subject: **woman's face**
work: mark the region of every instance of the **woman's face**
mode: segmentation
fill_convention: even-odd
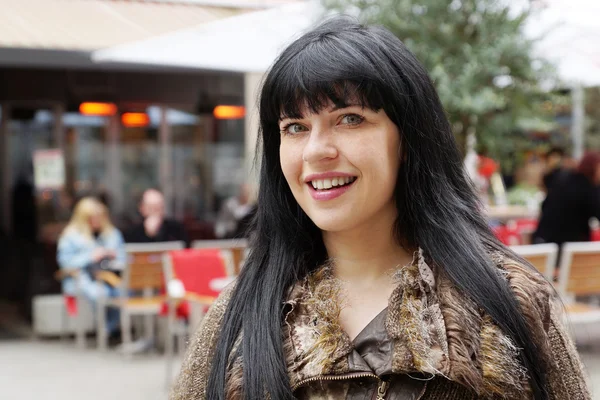
[[[383,110],[375,111],[355,106],[339,109],[331,105],[317,114],[312,114],[306,111],[300,119],[283,118],[279,124],[281,135],[280,156],[283,173],[297,202],[316,225],[324,231],[333,232],[349,231],[369,223],[376,223],[380,218],[395,220],[396,212],[393,196],[400,160],[400,139],[398,129]]]
[[[103,217],[101,213],[97,213],[90,216],[88,220],[91,230],[96,232],[100,231],[102,227]]]

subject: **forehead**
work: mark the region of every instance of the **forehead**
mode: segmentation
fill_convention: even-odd
[[[163,202],[163,197],[160,193],[152,191],[144,194],[143,201],[146,204],[150,205],[159,204]]]

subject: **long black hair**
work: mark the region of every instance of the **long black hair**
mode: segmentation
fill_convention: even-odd
[[[320,231],[296,202],[281,170],[279,154],[280,136],[278,121],[283,116],[300,118],[303,107],[318,112],[330,102],[339,105],[359,101],[364,107],[384,111],[400,130],[402,159],[395,190],[395,198],[398,214],[394,229],[400,244],[412,248],[419,246],[435,265],[439,265],[455,285],[487,312],[520,349],[521,360],[528,373],[535,399],[547,399],[547,385],[544,363],[513,294],[490,258],[490,250],[500,251],[511,257],[516,257],[494,238],[482,214],[479,201],[465,173],[452,131],[434,87],[425,69],[400,40],[383,28],[362,26],[349,17],[334,17],[300,38],[283,51],[268,73],[263,83],[260,99],[260,140],[262,145],[258,205],[251,242],[252,251],[239,277],[224,318],[209,377],[208,399],[225,400],[226,371],[235,357],[242,357],[244,399],[262,399],[268,391],[272,400],[294,399],[289,383],[282,345],[282,321],[283,303],[290,287],[326,261],[327,255]],[[241,346],[233,347],[242,331]]]

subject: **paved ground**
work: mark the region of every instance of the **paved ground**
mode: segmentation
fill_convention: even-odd
[[[119,353],[111,352],[102,354],[93,349],[77,350],[72,342],[48,341],[33,342],[29,341],[9,341],[0,341],[0,399],[5,400],[164,400],[168,397],[165,387],[166,369],[165,359],[158,355],[141,355],[130,360],[124,359]]]
[[[165,387],[166,367],[164,357],[157,355],[149,355],[139,356],[131,360],[124,359],[115,352],[102,354],[92,349],[81,351],[76,349],[72,342],[49,341],[23,341],[6,340],[0,342],[0,399],[5,400],[166,400],[167,394]],[[583,358],[591,375],[595,399],[600,399],[600,350],[584,353]]]

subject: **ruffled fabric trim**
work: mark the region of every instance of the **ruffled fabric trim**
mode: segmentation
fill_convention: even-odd
[[[399,374],[421,374],[444,377],[469,388],[479,396],[495,398],[530,398],[530,391],[526,372],[519,360],[519,351],[509,337],[472,301],[466,297],[441,273],[428,264],[422,250],[418,250],[411,264],[398,269],[394,276],[398,284],[389,301],[386,329],[394,341],[393,370]],[[349,367],[347,357],[353,349],[351,341],[339,325],[339,286],[331,275],[331,266],[326,266],[311,275],[291,290],[284,328],[284,347],[292,386],[303,380],[316,376],[346,373]],[[512,289],[533,332],[539,338],[546,338],[544,327],[550,292],[549,286],[539,274],[515,262],[503,259],[498,264]],[[540,351],[546,350],[547,342],[539,340]]]

